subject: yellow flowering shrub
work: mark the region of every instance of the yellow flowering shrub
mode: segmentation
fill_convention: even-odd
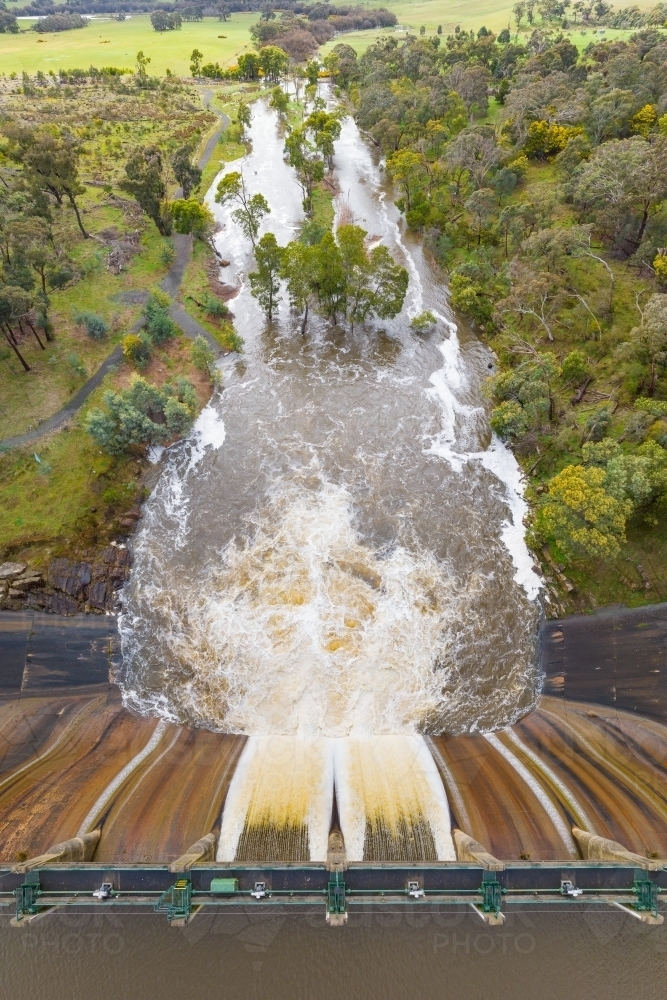
[[[555,155],[563,150],[574,136],[582,134],[584,130],[579,126],[567,126],[542,120],[530,122],[524,147],[524,152],[529,157],[543,158]]]
[[[645,104],[633,117],[631,121],[631,133],[638,134],[647,137],[655,125],[657,118],[655,107],[651,104]]]
[[[628,499],[621,500],[614,498],[604,487],[606,472],[602,467],[568,466],[550,480],[547,496],[537,516],[537,527],[543,537],[553,539],[565,550],[571,553],[612,560],[619,554],[621,545],[625,542],[625,521],[632,511],[632,504]]]

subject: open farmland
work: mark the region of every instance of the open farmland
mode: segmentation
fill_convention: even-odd
[[[218,62],[222,67],[232,65],[244,50],[254,48],[248,31],[257,18],[257,12],[233,14],[227,23],[214,18],[205,18],[200,22],[183,22],[180,30],[157,33],[153,30],[148,15],[135,15],[120,23],[100,15],[85,29],[39,35],[29,30],[35,19],[21,19],[21,34],[0,36],[1,73],[6,74],[80,68],[107,65],[132,68],[137,51],[142,50],[151,59],[150,73],[164,75],[167,69],[178,76],[189,76],[190,53],[197,47],[204,55],[204,62]],[[423,24],[428,34],[434,34],[440,24],[445,35],[453,31],[457,24],[466,29],[478,29],[482,24],[496,32],[510,24],[512,4],[504,0],[484,0],[476,6],[459,0],[369,0],[368,7],[386,7],[397,15],[400,31],[417,32]],[[322,56],[341,41],[349,44],[361,53],[381,35],[387,33],[385,28],[338,35],[321,49]],[[566,33],[580,49],[599,37],[595,28],[582,31],[574,30]],[[605,29],[604,38],[626,38],[633,32]],[[641,0],[637,6],[641,9],[652,6],[651,0]]]
[[[218,62],[223,66],[233,64],[240,53],[251,46],[249,28],[257,19],[257,13],[235,14],[228,23],[209,17],[200,22],[184,22],[180,30],[159,33],[153,30],[148,15],[135,16],[119,22],[101,17],[93,19],[87,28],[57,33],[39,34],[32,31],[23,31],[17,35],[7,34],[0,36],[0,57],[3,74],[42,71],[98,66],[133,67],[137,51],[142,50],[151,60],[149,69],[152,74],[164,76],[167,69],[180,76],[189,76],[190,55],[195,47],[204,53],[205,61]],[[21,20],[22,29],[34,21]]]

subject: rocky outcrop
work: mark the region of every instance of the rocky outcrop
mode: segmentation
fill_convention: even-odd
[[[21,563],[5,563],[0,566],[0,608],[16,610],[23,608],[32,608],[64,615],[74,614],[80,611],[99,613],[116,610],[118,601],[118,590],[128,577],[131,563],[131,554],[125,545],[111,544],[102,550],[93,554],[90,558],[78,561],[65,558],[54,558],[49,565],[45,579],[43,574]]]

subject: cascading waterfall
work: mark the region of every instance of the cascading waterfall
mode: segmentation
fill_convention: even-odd
[[[232,306],[245,353],[225,366],[225,389],[205,408],[189,438],[169,449],[134,545],[135,562],[120,621],[124,658],[121,683],[127,705],[177,722],[250,735],[224,809],[219,852],[221,861],[270,854],[275,860],[324,859],[334,788],[349,858],[453,857],[445,793],[421,733],[487,730],[510,724],[533,705],[538,685],[533,658],[539,583],[523,538],[520,476],[514,457],[489,434],[479,387],[493,360],[475,338],[460,334],[449,318],[446,294],[417,243],[404,234],[383,185],[383,175],[349,119],[336,146],[335,172],[347,213],[409,267],[410,284],[403,313],[397,319],[350,333],[313,319],[304,338],[284,301],[272,327],[266,323],[245,281],[255,262],[230,212],[209,202],[222,226],[220,252],[232,262],[223,280],[240,288]],[[241,164],[249,191],[262,191],[273,209],[265,225],[283,245],[295,236],[302,218],[299,190],[283,158],[280,125],[263,101],[253,107],[252,150]],[[438,330],[425,338],[411,333],[408,319],[425,307],[438,316]]]

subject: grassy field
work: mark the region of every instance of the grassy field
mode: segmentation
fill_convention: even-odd
[[[42,352],[33,337],[22,338],[20,347],[32,370],[24,374],[6,344],[0,351],[0,436],[16,434],[36,425],[61,407],[94,371],[139,317],[141,307],[134,294],[158,285],[173,258],[172,244],[118,187],[126,158],[136,142],[159,145],[166,153],[185,141],[200,139],[202,146],[218,120],[200,106],[194,90],[161,95],[154,91],[119,95],[104,88],[85,86],[59,97],[3,93],[2,110],[20,123],[59,120],[86,140],[80,166],[86,192],[79,197],[83,220],[94,238],[85,241],[77,229],[73,213],[66,207],[52,210],[55,239],[73,263],[77,279],[62,290],[50,291],[50,314],[56,338]],[[105,390],[126,387],[134,370],[125,361],[112,371],[67,428],[23,448],[0,453],[0,560],[12,555],[42,566],[52,555],[73,554],[107,541],[118,533],[118,517],[140,498],[142,463],[133,458],[114,459],[102,453],[82,427],[86,412],[100,403]],[[181,373],[193,382],[201,406],[212,392],[210,378],[191,364],[190,343],[183,335],[155,348],[152,359],[142,374],[155,385]],[[127,233],[136,235],[135,251],[118,275],[106,265],[112,242]],[[95,312],[107,321],[109,332],[102,340],[92,340],[76,320],[80,309]]]
[[[87,28],[55,34],[36,34],[28,30],[33,20],[20,20],[22,30],[19,35],[0,35],[0,72],[4,74],[78,68],[107,65],[132,68],[137,51],[142,50],[151,58],[150,72],[163,76],[167,68],[177,75],[189,76],[190,54],[195,47],[204,53],[204,62],[217,62],[223,66],[233,64],[240,53],[252,46],[248,28],[258,19],[254,13],[234,13],[227,23],[209,17],[200,22],[184,22],[180,30],[161,33],[153,31],[148,15],[135,15],[120,23],[101,16],[95,17]],[[445,35],[453,31],[457,24],[464,28],[478,28],[483,24],[496,32],[510,24],[512,3],[505,0],[483,0],[474,6],[466,0],[365,0],[368,7],[385,6],[396,14],[400,28],[416,32],[423,23],[430,35],[441,25]],[[368,30],[338,36],[320,50],[324,54],[340,41],[349,44],[361,53],[387,30]],[[594,29],[567,32],[581,49],[599,36]],[[626,38],[633,32],[607,30],[603,38]],[[653,0],[639,0],[637,5],[642,9],[653,5]]]
[[[148,15],[137,15],[120,22],[100,17],[94,19],[87,28],[58,33],[40,34],[25,30],[17,35],[0,34],[0,66],[3,74],[44,71],[108,65],[133,68],[137,51],[142,50],[151,59],[150,72],[163,77],[167,68],[177,75],[189,76],[190,54],[196,47],[204,54],[204,62],[219,62],[222,66],[233,64],[240,53],[252,46],[248,29],[257,19],[257,13],[235,13],[227,23],[209,17],[200,22],[184,22],[180,30],[160,33],[153,30]],[[21,20],[21,28],[28,27],[33,21]]]

